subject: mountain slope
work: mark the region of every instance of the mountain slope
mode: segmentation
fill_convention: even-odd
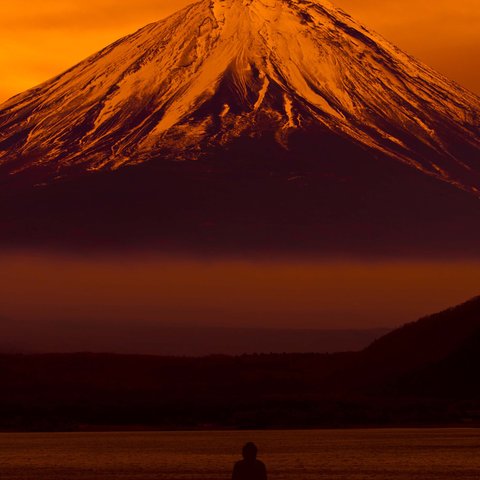
[[[180,162],[154,161],[109,172],[98,172],[31,189],[4,184],[0,190],[0,244],[10,248],[99,249],[151,249],[183,254],[233,255],[338,255],[450,257],[474,257],[479,255],[480,235],[480,201],[472,195],[401,164],[373,159],[361,150],[353,149],[341,142],[322,144],[322,159],[317,164],[310,153],[317,151],[319,136],[301,135],[296,142],[296,146],[287,152],[275,142],[239,141],[231,148],[221,149],[204,161]],[[346,153],[344,157],[338,158],[338,151]]]
[[[389,385],[394,385],[401,391],[408,391],[403,378],[424,378],[427,382],[438,383],[441,379],[441,370],[448,372],[451,367],[459,370],[458,366],[460,361],[470,355],[473,347],[478,344],[478,337],[480,333],[480,296],[465,303],[405,325],[383,336],[362,352],[361,358],[348,375],[354,384]],[[432,376],[427,380],[429,371],[433,372]],[[453,378],[451,374],[449,382],[453,384]],[[474,362],[471,368],[476,368]]]
[[[405,393],[403,394],[435,398],[461,399],[471,402],[480,398],[480,384],[477,380],[480,373],[480,328],[475,335],[471,336],[455,351],[439,361],[427,364],[422,368],[417,369],[404,375],[389,384],[389,388],[396,392],[400,391]],[[480,410],[477,408],[477,415]]]
[[[480,193],[478,124],[480,99],[425,67],[323,0],[209,0],[196,3],[117,42],[56,78],[7,102],[0,108],[0,159],[9,174],[37,168],[39,179],[48,180],[75,167],[82,171],[110,169],[159,157],[178,160],[203,158],[213,146],[225,145],[242,136],[258,136],[270,131],[279,143],[287,147],[290,134],[298,129],[307,130],[312,126],[402,162],[418,170],[476,193]]]
[[[9,246],[100,247],[183,249],[212,252],[253,251],[335,254],[476,256],[480,242],[480,177],[479,98],[422,65],[323,0],[205,0],[196,3],[117,42],[45,84],[13,98],[0,107],[0,244]]]

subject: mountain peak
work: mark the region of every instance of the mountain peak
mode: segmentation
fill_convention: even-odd
[[[38,171],[37,180],[45,181],[77,171],[110,170],[155,159],[195,160],[208,156],[211,148],[223,148],[236,139],[271,135],[286,149],[292,134],[314,128],[367,149],[374,155],[401,162],[419,171],[476,194],[480,194],[479,135],[480,99],[418,62],[325,1],[285,0],[206,0],[194,4],[115,43],[54,79],[9,101],[0,108],[0,164],[9,174],[18,175],[25,171]]]

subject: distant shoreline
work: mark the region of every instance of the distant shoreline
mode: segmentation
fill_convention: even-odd
[[[295,426],[283,426],[268,428],[253,427],[249,428],[238,428],[217,426],[192,428],[194,427],[184,428],[137,426],[82,426],[81,428],[68,430],[12,430],[0,429],[0,434],[40,434],[97,433],[101,434],[106,433],[169,433],[222,432],[229,432],[256,431],[260,432],[277,431],[293,432],[298,431],[338,431],[387,430],[475,430],[480,429],[480,422],[474,422],[472,423],[438,424],[378,425],[344,426],[339,426],[335,427],[331,426]]]

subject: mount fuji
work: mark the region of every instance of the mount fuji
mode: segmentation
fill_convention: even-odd
[[[0,182],[3,190],[0,217],[4,241],[94,245],[137,244],[176,248],[272,250],[331,252],[477,254],[480,237],[480,98],[412,58],[324,0],[202,0],[113,44],[51,80],[0,105]]]

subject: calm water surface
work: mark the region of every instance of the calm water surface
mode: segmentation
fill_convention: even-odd
[[[228,479],[238,451],[246,441],[256,441],[261,451],[261,457],[267,464],[271,479],[284,480],[342,479],[357,480],[403,480],[480,479],[480,430],[468,429],[386,429],[384,430],[216,432],[104,433],[32,434],[0,434],[0,479],[6,480],[198,480]]]

